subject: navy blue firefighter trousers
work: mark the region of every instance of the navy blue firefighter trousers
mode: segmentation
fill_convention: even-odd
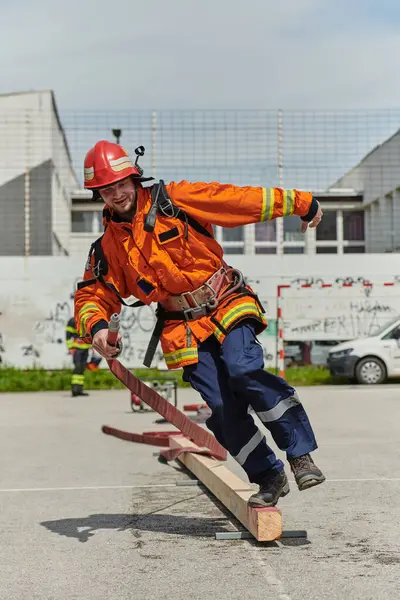
[[[183,379],[188,382],[201,396],[213,412],[206,424],[218,440],[245,470],[250,482],[259,483],[275,473],[283,470],[284,464],[267,444],[265,436],[257,426],[252,416],[248,411],[250,405],[270,433],[278,448],[285,452],[288,460],[316,450],[317,445],[310,422],[294,388],[283,379],[264,370],[263,349],[256,337],[254,321],[250,319],[241,322],[230,331],[221,345],[212,335],[199,345],[198,363],[184,367]]]

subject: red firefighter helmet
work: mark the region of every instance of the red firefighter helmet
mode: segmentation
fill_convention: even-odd
[[[118,144],[104,140],[100,140],[87,152],[84,163],[84,187],[87,189],[96,189],[110,185],[124,179],[129,176],[133,176],[140,181],[146,181],[152,178],[142,178],[142,171],[132,160],[124,148]]]

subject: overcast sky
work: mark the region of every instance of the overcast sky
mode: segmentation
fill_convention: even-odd
[[[400,0],[204,0],[69,0],[62,2],[55,0],[2,0],[0,12],[1,51],[0,56],[0,92],[52,88],[60,109],[206,108],[383,108],[400,106]]]

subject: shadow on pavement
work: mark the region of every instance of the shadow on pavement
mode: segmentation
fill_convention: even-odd
[[[41,522],[40,524],[52,532],[63,536],[75,538],[81,542],[87,542],[99,530],[109,529],[118,531],[133,530],[168,533],[176,535],[195,536],[213,536],[216,532],[229,530],[223,526],[229,522],[225,517],[213,518],[202,518],[163,514],[94,514],[86,517],[70,518]]]

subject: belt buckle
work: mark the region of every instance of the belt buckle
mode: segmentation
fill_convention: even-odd
[[[203,306],[199,306],[186,309],[183,311],[184,317],[186,321],[193,320],[203,316],[206,316],[206,310],[205,306],[201,305]]]
[[[192,293],[193,292],[187,291],[189,292],[182,292],[181,296],[187,304],[188,306],[188,310],[199,307],[198,303],[194,297]]]
[[[216,307],[218,304],[217,294],[214,288],[207,282],[203,285],[206,287],[210,290],[211,294],[210,298],[207,299],[206,303],[211,309]]]

